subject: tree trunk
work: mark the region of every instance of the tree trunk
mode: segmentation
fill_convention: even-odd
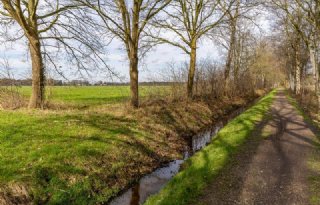
[[[134,108],[138,108],[139,106],[139,93],[138,76],[138,57],[137,52],[132,51],[134,52],[130,55],[130,82],[131,100],[131,104]]]
[[[263,87],[264,89],[267,88],[267,79],[265,75],[263,75]]]
[[[239,33],[239,37],[237,40],[236,38],[234,39],[236,44],[234,47],[234,53],[235,51],[234,58],[234,78],[233,89],[235,94],[241,94],[242,90],[240,89],[239,88],[239,82],[240,76],[239,76],[241,68],[241,61],[242,45],[241,36]],[[236,30],[236,24],[235,26],[235,32]]]
[[[318,87],[318,69],[317,62],[316,58],[315,51],[313,48],[309,48],[310,56],[310,60],[312,67],[312,68],[314,75],[314,82],[315,88],[315,92],[316,94],[319,88]]]
[[[226,95],[229,93],[230,83],[230,75],[232,62],[234,61],[236,45],[236,40],[237,24],[239,9],[240,4],[240,0],[237,0],[237,6],[234,15],[230,14],[230,20],[231,18],[230,27],[231,31],[230,38],[230,43],[227,58],[226,62],[226,66],[224,76],[224,95]],[[236,75],[235,78],[236,80]]]
[[[233,49],[229,48],[227,59],[226,66],[224,74],[224,94],[227,95],[229,86],[230,86],[230,72],[231,68],[232,56],[232,50]]]
[[[301,93],[301,69],[299,60],[299,56],[298,52],[296,52],[295,57],[295,64],[296,68],[295,75],[295,82],[296,80],[295,87],[296,85],[295,89],[295,93],[298,95],[302,94]]]
[[[43,61],[41,51],[40,42],[38,37],[30,37],[29,40],[29,45],[30,53],[32,64],[32,92],[28,107],[32,109],[33,108],[42,108],[43,106],[44,98],[45,78]]]
[[[235,49],[236,33],[236,26],[232,24],[234,24],[234,22],[232,22],[231,31],[230,42],[230,46],[228,52],[226,64],[226,66],[224,74],[225,81],[224,84],[224,94],[227,95],[230,84],[230,74],[233,57],[233,56]]]
[[[294,92],[295,90],[295,83],[294,76],[290,70],[289,77],[289,82],[291,91]]]
[[[187,95],[189,99],[192,99],[193,95],[193,90],[194,80],[196,65],[196,44],[197,43],[193,42],[191,47],[190,60],[189,71],[188,75],[187,90]]]
[[[127,28],[126,34],[127,34],[126,40],[127,44],[127,50],[130,63],[130,82],[131,102],[131,106],[135,108],[139,108],[139,87],[138,70],[138,66],[139,60],[138,56],[139,44],[139,25],[140,5],[141,1],[133,1],[133,6],[132,23],[131,21],[132,26],[131,28]],[[131,39],[127,36],[131,35]],[[131,33],[130,32],[131,29]]]
[[[313,50],[310,50],[310,58],[314,73],[315,88],[315,92],[317,97],[318,105],[318,115],[320,112],[320,88],[319,69],[317,54],[317,51]]]
[[[317,112],[319,115],[320,111],[320,89],[319,91],[320,81],[318,77],[317,85],[318,83],[317,87],[318,87],[316,94],[318,103],[318,110]]]

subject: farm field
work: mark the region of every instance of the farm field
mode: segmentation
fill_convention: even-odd
[[[47,90],[46,94],[48,99],[54,102],[59,103],[65,103],[70,105],[81,106],[93,106],[107,104],[114,104],[123,102],[129,99],[130,91],[130,86],[53,86],[46,88]],[[140,86],[140,96],[145,97],[151,94],[160,95],[164,95],[170,88],[170,86]],[[22,86],[15,88],[26,97],[28,97],[31,95],[31,86]]]

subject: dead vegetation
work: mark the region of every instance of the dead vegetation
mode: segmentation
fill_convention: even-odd
[[[13,184],[5,185],[1,184],[0,189],[0,204],[3,205],[14,205],[18,204],[31,205],[31,199],[28,192],[26,187],[24,185],[18,184]]]
[[[318,113],[318,98],[316,94],[313,90],[308,89],[304,89],[303,93],[297,95],[292,92],[290,92],[291,95],[295,97],[300,105],[300,107],[302,110],[304,112],[309,116],[318,124],[320,124],[320,117]]]
[[[15,87],[11,86],[13,87],[0,87],[0,110],[3,109],[10,109],[12,110],[20,108],[25,106],[26,105],[24,97],[18,91]]]

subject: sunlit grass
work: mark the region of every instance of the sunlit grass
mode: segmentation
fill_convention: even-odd
[[[72,105],[85,106],[99,105],[106,104],[110,104],[123,102],[129,99],[130,93],[130,86],[82,86],[78,87],[74,86],[55,86],[53,87],[46,87],[46,97],[50,100],[54,102],[63,103],[67,103]],[[145,97],[152,93],[152,94],[165,95],[169,88],[169,86],[140,86],[139,93],[140,91],[140,97]],[[31,94],[31,86],[23,86],[16,89],[28,98]]]
[[[150,198],[146,203],[148,205],[179,205],[190,204],[202,191],[206,186],[219,172],[226,165],[232,154],[236,152],[250,134],[255,128],[257,122],[262,120],[270,106],[273,100],[273,97],[276,91],[273,91],[261,100],[254,106],[233,120],[224,127],[206,148],[197,153],[184,163],[184,169],[171,180],[160,193]]]
[[[105,114],[88,114],[84,115],[70,114],[54,114],[14,112],[2,111],[0,117],[0,184],[11,182],[22,182],[33,187],[33,194],[36,201],[44,200],[47,196],[51,195],[51,201],[57,204],[90,202],[90,200],[98,201],[92,192],[93,188],[101,189],[106,189],[100,192],[99,197],[107,199],[119,190],[114,190],[106,184],[103,184],[105,179],[112,176],[122,164],[130,163],[133,158],[144,160],[145,154],[147,147],[139,147],[128,144],[130,140],[126,139],[126,136],[134,136],[136,138],[144,138],[144,132],[137,130],[135,121],[123,118],[118,118]],[[107,162],[112,159],[113,163],[111,168],[107,166],[111,165]],[[125,152],[126,157],[122,156]]]

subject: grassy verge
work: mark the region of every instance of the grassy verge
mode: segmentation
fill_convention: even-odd
[[[286,96],[290,104],[295,107],[299,114],[303,116],[304,120],[308,121],[308,122],[313,124],[314,125],[316,125],[310,117],[304,112],[303,111],[300,106],[298,102],[290,95],[289,91],[286,91]]]
[[[189,159],[186,162],[182,171],[178,174],[156,195],[151,197],[146,203],[148,205],[179,205],[191,203],[201,192],[206,186],[208,182],[210,182],[228,162],[232,154],[236,152],[250,134],[255,128],[257,122],[261,121],[272,103],[273,97],[276,91],[272,91],[254,106],[233,120],[218,133],[217,137],[213,139],[212,143]]]
[[[311,171],[312,172],[310,177],[309,178],[311,193],[310,203],[316,205],[316,204],[320,204],[320,146],[318,145],[311,155],[308,161],[308,165]],[[317,129],[315,133],[318,139],[320,140],[320,133],[319,135],[320,126],[319,122],[315,119],[314,119],[303,111],[300,104],[291,96],[289,92],[287,92],[287,97],[289,101],[297,110],[304,118],[308,123],[312,125]],[[310,106],[305,106],[306,110]]]

